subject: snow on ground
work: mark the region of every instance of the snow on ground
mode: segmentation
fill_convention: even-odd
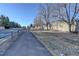
[[[12,32],[14,33],[18,31],[18,29],[2,29],[4,30],[0,30],[0,39],[6,37],[6,36],[10,36]]]

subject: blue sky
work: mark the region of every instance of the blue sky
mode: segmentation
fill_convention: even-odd
[[[31,24],[32,22],[33,24],[34,18],[35,18],[37,14],[37,10],[39,6],[39,4],[31,3],[24,3],[26,4],[22,3],[6,3],[8,4],[4,3],[0,3],[0,15],[3,14],[4,16],[8,16],[10,20],[10,21],[14,21],[17,22],[23,26],[26,26]],[[71,14],[72,15],[73,15],[72,11]]]
[[[23,26],[26,26],[32,23],[33,23],[34,17],[36,16],[37,12],[37,11],[39,4],[21,4],[23,3],[19,4],[21,3],[16,4],[12,4],[8,3],[9,4],[0,4],[0,15],[3,14],[4,16],[8,16],[10,19],[10,21],[14,21],[17,22]]]

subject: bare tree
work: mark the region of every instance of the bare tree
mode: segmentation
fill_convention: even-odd
[[[37,16],[34,20],[34,24],[37,28],[40,27],[41,27],[42,30],[43,26],[43,21],[42,21],[40,16]]]
[[[52,9],[51,7],[53,6],[50,4],[40,4],[39,11],[40,12],[38,12],[42,19],[42,21],[43,19],[46,25],[48,31],[48,28],[50,24],[50,19],[51,15],[52,11],[51,13]]]
[[[77,16],[79,13],[78,14],[79,9],[78,8],[78,4],[76,3],[71,3],[73,4],[69,3],[56,3],[52,4],[41,4],[39,10],[39,15],[41,15],[42,21],[43,19],[47,27],[47,31],[48,29],[48,28],[52,19],[55,17],[56,18],[58,18],[66,22],[69,26],[69,32],[71,32],[71,26],[74,22],[77,17]],[[55,18],[55,20],[56,20],[56,19]]]
[[[71,33],[71,26],[73,22],[74,21],[76,16],[77,16],[78,13],[77,8],[77,2],[74,7],[73,5],[73,9],[71,10],[71,4],[65,4],[65,7],[67,18],[69,26],[69,30]],[[73,13],[72,18],[71,16],[71,12]],[[73,10],[74,8],[74,11],[72,11]]]
[[[66,22],[69,26],[69,32],[71,32],[71,26],[74,22],[77,17],[78,13],[79,15],[78,10],[78,5],[79,4],[75,3],[70,4],[72,3],[65,4],[67,3],[63,4],[59,4],[56,6],[61,8],[57,9],[59,14],[58,15],[57,17],[61,19]]]

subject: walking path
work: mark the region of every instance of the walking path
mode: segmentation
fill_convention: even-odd
[[[36,38],[29,32],[25,32],[20,38],[21,39],[17,39],[17,41],[6,51],[4,55],[7,56],[51,56],[51,55],[48,51]]]

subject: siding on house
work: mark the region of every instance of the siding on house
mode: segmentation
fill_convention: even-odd
[[[41,26],[35,26],[35,28],[33,29],[38,30],[47,30],[47,26],[44,24]],[[48,29],[50,29],[50,26],[48,24]]]
[[[45,30],[47,30],[47,27],[44,23],[43,28]],[[50,25],[48,25],[48,31],[50,29]]]
[[[52,22],[51,26],[52,24],[51,30],[54,31],[65,32],[69,32],[69,25],[65,22],[61,20],[60,22],[59,20],[57,21]],[[76,25],[74,24],[72,24],[71,29],[73,31],[75,31]]]
[[[43,27],[39,26],[35,26],[36,31],[37,30],[39,30]]]
[[[33,26],[35,27],[31,27],[30,30],[41,30],[42,28],[42,26]]]
[[[49,25],[48,28],[48,29],[52,31],[54,31],[65,32],[69,32],[69,27],[68,23],[67,23],[62,20],[55,20],[57,21],[52,21],[51,24],[51,29]],[[44,26],[36,26],[33,28],[31,29],[34,30],[41,30],[42,29],[43,30],[47,30],[47,28],[45,24],[42,25]],[[76,22],[74,22],[71,26],[71,31],[75,31],[76,27]],[[78,23],[78,25],[79,25],[79,24]],[[79,27],[78,26],[78,28],[79,28]]]

